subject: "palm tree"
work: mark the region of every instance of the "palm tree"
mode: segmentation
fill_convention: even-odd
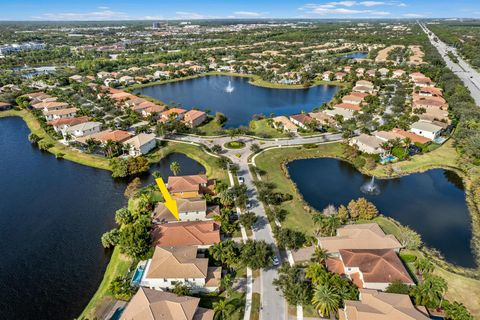
[[[227,298],[229,298],[231,294],[233,281],[231,276],[230,274],[226,274],[225,276],[221,278],[220,285],[221,289],[225,291],[225,294]]]
[[[324,284],[325,285],[319,285],[315,287],[312,299],[312,303],[318,311],[322,317],[329,317],[331,313],[335,313],[338,309],[341,301],[341,297],[333,288],[329,286]]]
[[[173,173],[175,176],[181,171],[181,167],[179,163],[175,161],[170,164],[170,169]]]
[[[230,302],[226,300],[220,300],[218,301],[213,303],[213,308],[215,315],[214,314],[214,319],[219,320],[225,320],[230,318],[230,314],[231,314],[234,308],[232,304],[230,304]]]
[[[434,268],[435,268],[432,262],[429,260],[425,258],[419,258],[421,259],[417,259],[414,263],[414,265],[417,270],[417,274],[419,275],[428,274],[432,272],[433,272]]]
[[[438,306],[442,302],[444,291],[445,293],[448,288],[447,282],[442,278],[438,276],[432,275],[428,275],[424,277],[424,281],[412,288],[412,295],[414,298],[417,305],[424,305],[430,307],[434,307]]]
[[[326,261],[330,255],[326,249],[324,249],[319,246],[316,246],[314,252],[312,256],[312,261],[313,261],[317,262],[323,265],[325,265]]]

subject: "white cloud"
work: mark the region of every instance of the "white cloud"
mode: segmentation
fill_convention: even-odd
[[[405,17],[414,18],[421,18],[426,16],[422,14],[412,13],[407,13],[402,15]]]
[[[176,14],[175,15],[174,19],[184,19],[188,20],[205,19],[213,18],[214,17],[204,15],[202,14],[193,12],[178,11],[174,13]]]
[[[369,7],[381,5],[385,5],[385,2],[373,1],[364,1],[359,3],[361,4],[361,5]]]
[[[74,12],[52,13],[45,13],[38,16],[32,17],[37,20],[42,20],[65,21],[79,21],[102,20],[125,20],[132,19],[126,13],[109,10],[102,10],[90,12]]]
[[[110,8],[106,6],[99,6],[98,9],[103,10],[109,10]]]
[[[388,15],[391,13],[384,11],[380,11],[368,9],[364,9],[363,7],[371,7],[385,4],[384,2],[376,1],[364,1],[360,2],[352,1],[341,1],[339,2],[330,2],[322,4],[307,4],[300,8],[299,9],[308,13],[320,15],[356,15],[360,14],[373,15]]]
[[[236,11],[233,16],[240,17],[258,17],[262,16],[262,13],[257,12],[245,11]]]
[[[403,3],[400,3],[396,6],[401,7],[407,7],[407,4]]]

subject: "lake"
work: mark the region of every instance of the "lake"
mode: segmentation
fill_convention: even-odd
[[[152,97],[171,105],[182,106],[189,109],[194,107],[204,110],[209,109],[213,113],[220,112],[226,115],[228,119],[226,127],[236,127],[248,125],[254,114],[261,114],[268,116],[272,113],[276,115],[291,115],[304,111],[308,112],[326,102],[330,101],[339,88],[335,86],[322,85],[304,89],[276,89],[260,87],[250,84],[248,78],[224,76],[205,76],[193,79],[146,87],[136,90],[135,93]],[[226,92],[230,81],[233,92]]]
[[[356,52],[352,53],[349,53],[341,56],[341,58],[348,59],[360,59],[364,58],[368,56],[368,53],[364,52]]]
[[[306,201],[316,209],[321,210],[331,203],[337,206],[341,204],[347,205],[350,200],[364,197],[374,203],[382,214],[393,218],[417,231],[427,245],[440,251],[447,261],[465,267],[476,267],[471,246],[472,233],[471,226],[471,220],[465,199],[465,194],[461,178],[452,171],[440,169],[435,169],[398,178],[375,180],[381,193],[377,195],[365,195],[360,191],[360,187],[372,179],[360,173],[351,164],[335,159],[321,158],[315,159],[296,160],[288,164],[288,172]]]
[[[0,269],[0,319],[72,319],[80,314],[98,287],[110,258],[111,252],[102,248],[100,238],[104,232],[114,227],[114,212],[127,203],[123,193],[129,181],[112,179],[110,172],[81,165],[65,160],[57,160],[53,155],[39,150],[27,141],[29,130],[21,118],[5,118],[0,120]],[[171,174],[169,166],[172,161],[180,162],[182,174],[196,174],[205,171],[200,164],[182,154],[171,154],[150,169],[159,170],[164,178]],[[150,174],[142,177],[143,184],[154,182]]]

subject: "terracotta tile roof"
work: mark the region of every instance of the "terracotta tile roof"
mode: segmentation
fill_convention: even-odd
[[[414,283],[398,256],[393,250],[387,249],[340,249],[339,251],[341,259],[345,267],[354,267],[359,268],[363,276],[363,281],[370,283],[390,283],[397,280],[407,284],[414,284]]]
[[[64,118],[51,121],[47,122],[48,125],[56,126],[67,125],[71,126],[90,121],[90,117],[86,116],[81,116],[83,117],[73,118]]]
[[[333,272],[341,275],[344,274],[345,274],[344,266],[342,262],[339,258],[329,257],[328,259],[327,257],[326,263],[327,269],[331,272]]]
[[[360,111],[361,109],[360,105],[348,103],[342,103],[332,106],[335,108],[347,109],[356,111]]]
[[[190,110],[186,112],[184,116],[184,121],[191,122],[195,121],[197,119],[206,115],[206,113],[202,111],[198,110]]]
[[[314,123],[316,120],[312,118],[308,115],[304,114],[296,114],[298,115],[294,115],[290,116],[290,118],[299,122],[305,125],[309,124],[310,123]]]
[[[153,290],[146,288],[140,288],[129,303],[119,319],[126,320],[207,320],[212,320],[214,315],[213,310],[206,309],[197,307],[201,299],[196,297],[182,296],[178,296],[172,293]]]
[[[201,184],[207,184],[208,180],[206,175],[191,175],[187,176],[169,176],[167,185],[169,192],[173,193],[184,192],[195,191],[199,192]]]
[[[153,244],[156,246],[177,246],[194,245],[198,246],[203,245],[212,245],[220,242],[220,223],[213,221],[194,221],[190,222],[185,222],[171,223],[160,225],[155,225],[152,232]]]
[[[410,138],[410,140],[414,143],[419,143],[424,144],[430,142],[431,140],[429,139],[418,135],[398,128],[395,128],[391,130],[393,131],[393,132],[401,135],[406,138]]]
[[[197,246],[160,247],[156,246],[147,273],[148,278],[174,279],[189,278],[206,278],[208,273],[208,258],[197,258]]]
[[[393,235],[386,235],[376,223],[370,223],[368,224],[356,224],[343,226],[337,229],[337,235],[332,237],[319,237],[318,239],[320,246],[330,252],[336,253],[341,249],[400,249],[402,246]]]
[[[351,92],[350,95],[352,96],[361,97],[359,98],[364,98],[370,95],[368,93],[356,92]]]
[[[196,212],[206,211],[207,209],[206,200],[201,198],[190,199],[186,199],[178,198],[176,200],[179,213]],[[170,212],[162,202],[158,203],[153,212],[152,220],[156,223],[164,223],[168,222],[177,221],[176,219]]]
[[[55,101],[51,102],[40,102],[32,105],[32,108],[39,110],[44,109],[46,108],[47,110],[54,109],[65,109],[69,107],[69,104],[64,102],[60,102]]]
[[[167,117],[171,114],[175,113],[176,114],[182,114],[187,112],[187,110],[179,108],[172,108],[167,110],[163,112],[162,111],[162,115]]]
[[[418,310],[413,304],[409,296],[401,294],[386,293],[374,290],[364,289],[360,289],[360,301],[354,301],[346,300],[344,309],[339,310],[340,319],[357,320],[426,320],[431,319]]]
[[[131,134],[125,131],[121,130],[113,130],[110,129],[96,133],[93,134],[82,138],[89,139],[93,139],[102,142],[106,142],[110,140],[116,142],[122,142],[130,138]],[[81,137],[78,141],[83,141]]]
[[[124,140],[124,144],[128,144],[138,150],[142,146],[156,139],[154,134],[151,134],[141,133],[137,135],[132,137],[125,141]]]
[[[44,111],[44,115],[65,115],[73,113],[77,113],[75,112],[79,109],[75,108],[68,108],[66,109],[52,110],[45,112]]]

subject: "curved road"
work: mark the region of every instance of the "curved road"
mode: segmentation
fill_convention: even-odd
[[[223,154],[239,166],[238,177],[243,177],[247,188],[247,192],[251,207],[250,211],[254,212],[259,219],[253,229],[255,240],[263,240],[272,245],[278,257],[281,257],[272,232],[263,204],[258,200],[257,191],[249,169],[249,158],[252,153],[250,150],[251,144],[258,144],[262,149],[280,147],[286,147],[311,143],[324,143],[342,140],[342,134],[323,134],[318,136],[305,138],[299,137],[288,139],[264,140],[251,137],[239,136],[232,138],[243,142],[247,145],[241,149],[227,149],[223,147],[226,142],[232,141],[231,137],[205,137],[189,135],[171,135],[163,140],[172,140],[205,145],[210,148],[216,144],[222,146]],[[272,282],[277,276],[277,267],[273,267],[266,270],[262,270],[260,279],[261,283],[261,302],[260,319],[267,320],[283,320],[288,318],[287,304],[281,293],[277,291]]]

